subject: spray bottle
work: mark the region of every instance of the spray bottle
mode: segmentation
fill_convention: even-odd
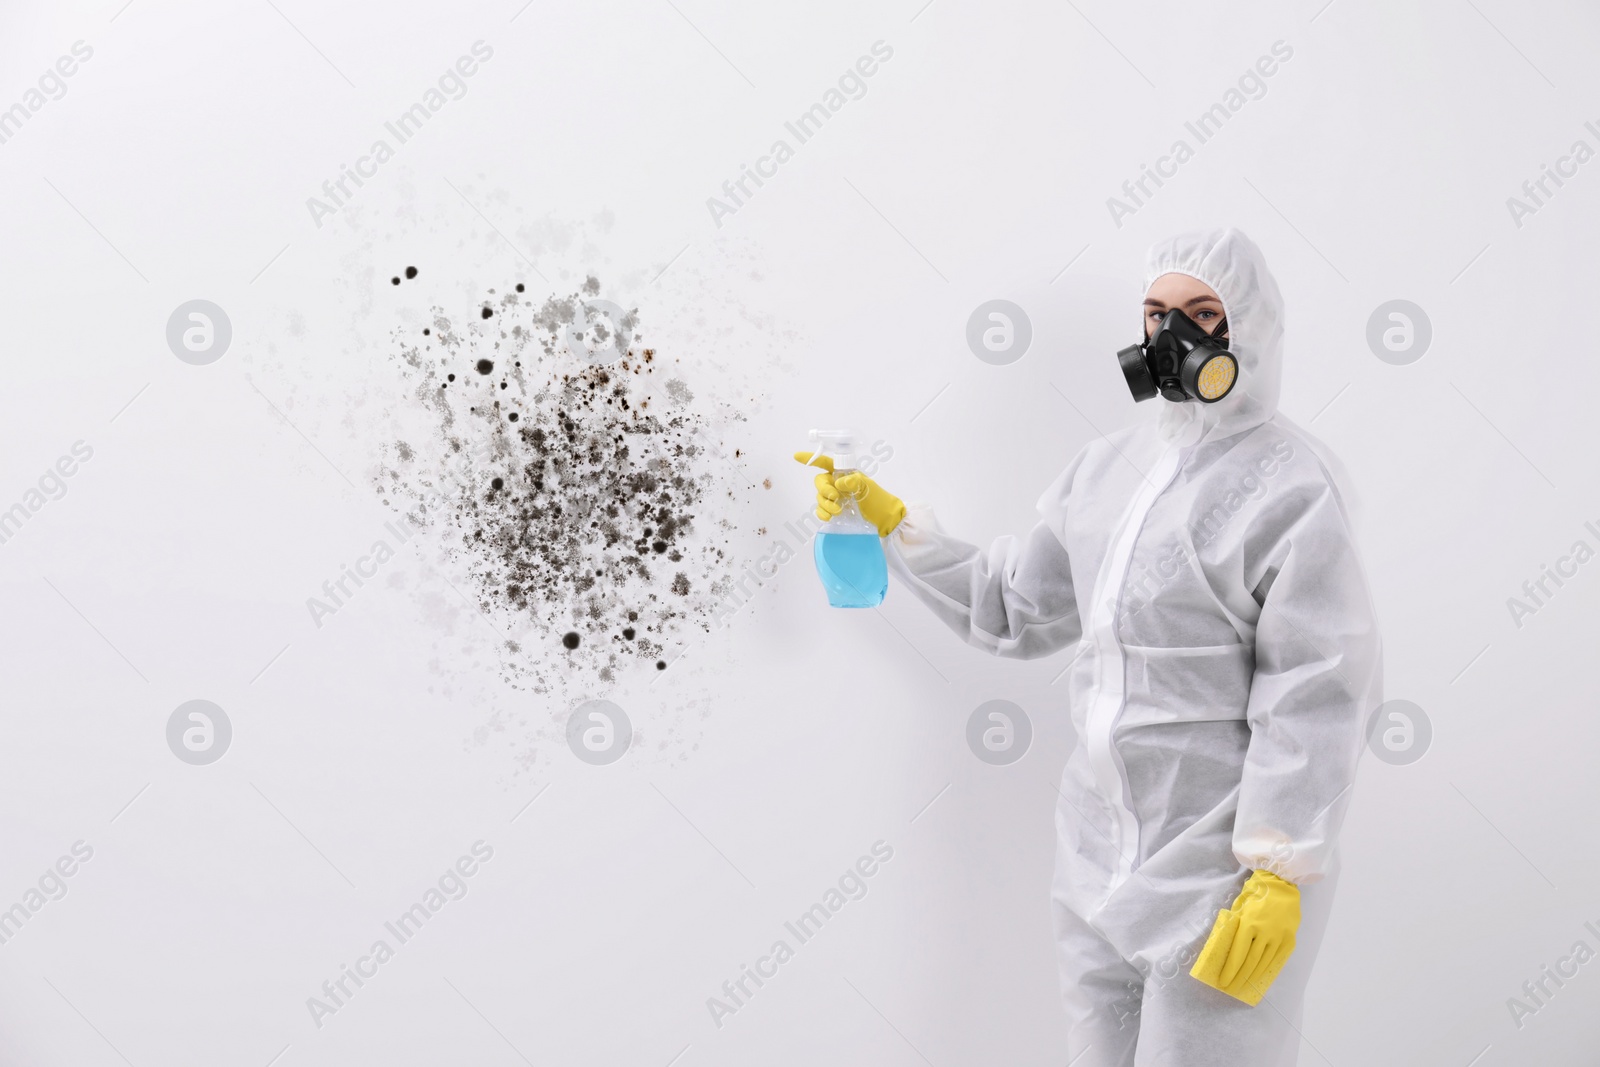
[[[842,510],[823,525],[814,537],[814,561],[831,606],[836,607],[877,607],[885,597],[888,583],[887,566],[878,530],[862,516],[854,497],[840,493]],[[823,431],[813,429],[808,436],[818,445],[811,459],[821,455],[831,456],[835,477],[857,470],[853,435],[846,431]]]

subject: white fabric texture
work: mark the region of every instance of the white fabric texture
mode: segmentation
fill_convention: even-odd
[[[1336,871],[1336,844],[1364,740],[1364,720],[1381,698],[1381,648],[1372,604],[1345,503],[1320,443],[1276,414],[1284,338],[1282,297],[1256,246],[1237,229],[1181,236],[1151,249],[1146,283],[1170,271],[1192,275],[1215,289],[1223,303],[1241,379],[1227,399],[1212,405],[1158,401],[1151,419],[1086,445],[1038,500],[1040,524],[1025,538],[1000,537],[986,552],[942,532],[930,509],[917,506],[885,542],[892,570],[961,637],[998,655],[1028,658],[1076,649],[1066,678],[1076,742],[1062,776],[1054,898],[1142,974],[1177,951],[1198,950],[1217,911],[1230,905],[1252,869],[1265,869],[1298,884],[1312,884]],[[1230,1016],[1243,1028],[1268,1026],[1266,1006]],[[1206,1063],[1173,1048],[1172,1056],[1139,1063]]]
[[[1193,423],[1202,427],[1205,440],[1228,436],[1272,418],[1300,434],[1331,475],[1348,511],[1355,507],[1354,493],[1341,463],[1331,451],[1276,411],[1281,387],[1283,328],[1282,296],[1257,246],[1238,229],[1184,234],[1153,247],[1146,261],[1145,288],[1166,273],[1180,273],[1199,279],[1220,295],[1232,293],[1234,300],[1223,299],[1230,330],[1230,349],[1239,363],[1240,384],[1226,398],[1212,405],[1164,403],[1160,415],[1161,431],[1169,440],[1181,436]],[[1234,328],[1237,316],[1249,321],[1243,333]]]
[[[1327,925],[1337,874],[1302,890],[1302,919],[1295,952],[1259,1005],[1254,1008],[1189,977],[1195,950],[1178,951],[1158,961],[1149,974],[1138,971],[1078,916],[1056,903],[1054,912],[1068,1029],[1065,1063],[1080,1067],[1295,1067],[1300,1048],[1304,994]]]

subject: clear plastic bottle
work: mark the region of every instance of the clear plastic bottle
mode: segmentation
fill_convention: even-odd
[[[844,608],[877,607],[885,598],[888,582],[887,565],[877,528],[862,516],[854,498],[841,494],[842,512],[828,520],[814,537],[814,562],[831,606]],[[835,476],[856,470],[854,439],[850,432],[811,430],[810,439],[818,444],[814,455],[826,455],[833,459]]]

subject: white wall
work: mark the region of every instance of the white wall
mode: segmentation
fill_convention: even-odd
[[[1339,452],[1361,492],[1365,550],[1386,636],[1387,693],[1424,708],[1434,737],[1419,762],[1365,764],[1348,826],[1343,886],[1308,1003],[1302,1063],[1587,1063],[1600,980],[1588,965],[1518,1025],[1506,1002],[1582,941],[1600,950],[1592,645],[1600,563],[1589,563],[1518,627],[1506,601],[1580,539],[1600,549],[1591,334],[1600,162],[1585,165],[1519,226],[1505,201],[1582,138],[1594,150],[1596,12],[1576,3],[1118,4],[713,5],[705,2],[181,5],[107,0],[0,10],[0,108],[82,40],[94,53],[0,150],[5,387],[0,393],[0,509],[13,505],[80,439],[94,454],[1,548],[6,744],[0,747],[0,908],[19,900],[79,840],[94,852],[0,949],[0,1061],[31,1064],[640,1063],[1059,1064],[1064,1046],[1047,904],[1055,778],[1072,741],[1058,661],[998,664],[959,644],[895,588],[880,614],[829,611],[804,556],[787,564],[731,623],[607,684],[575,675],[542,697],[508,683],[498,636],[455,594],[473,567],[426,531],[320,629],[304,602],[384,528],[372,478],[400,397],[392,333],[521,279],[538,296],[599,277],[703,395],[737,405],[733,553],[754,560],[806,506],[808,480],[786,457],[813,424],[845,423],[894,449],[881,479],[975,541],[1026,528],[1035,495],[1085,441],[1137,418],[1111,357],[1130,337],[1143,249],[1178,228],[1236,223],[1263,245],[1291,308],[1283,409]],[[720,1028],[706,1003],[879,840],[894,849],[868,886]],[[494,56],[334,217],[316,225],[306,203],[479,39]],[[306,1002],[480,839],[494,857],[334,1015],[315,1025]],[[720,227],[705,205],[878,40],[894,50],[867,86]],[[1116,225],[1105,203],[1280,40],[1293,54],[1149,202]],[[590,767],[562,742],[571,706],[600,695],[625,708],[639,735],[621,762]],[[980,363],[962,336],[972,308],[996,296],[1020,303],[1034,324],[1032,349],[1010,367]],[[1026,708],[1036,737],[1020,763],[993,768],[966,749],[966,717],[990,698]],[[180,363],[163,336],[172,309],[197,297],[225,308],[234,340],[211,366]],[[1424,359],[1393,367],[1368,350],[1367,318],[1393,298],[1423,307],[1434,334]],[[196,697],[224,708],[234,733],[222,760],[191,767],[167,748],[168,717]],[[414,262],[422,276],[396,289],[387,278]]]

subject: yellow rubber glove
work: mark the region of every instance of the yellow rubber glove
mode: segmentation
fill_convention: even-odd
[[[881,537],[887,537],[899,524],[906,514],[906,504],[859,471],[852,471],[835,477],[832,457],[806,450],[793,453],[795,460],[806,465],[822,468],[814,480],[817,492],[815,514],[825,522],[841,512],[840,495],[846,494],[854,498],[863,517],[877,528]]]
[[[1294,951],[1296,934],[1301,918],[1299,889],[1293,884],[1265,870],[1255,870],[1230,909],[1219,912],[1213,928],[1190,973],[1195,978],[1250,1005],[1256,1007]]]

